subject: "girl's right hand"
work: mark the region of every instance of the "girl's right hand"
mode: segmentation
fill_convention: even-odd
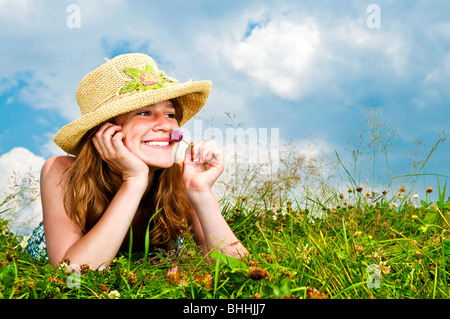
[[[144,180],[147,187],[149,171],[149,167],[139,158],[135,155],[124,145],[123,140],[125,138],[125,134],[121,132],[122,126],[106,122],[101,126],[92,139],[92,141],[102,160],[107,163],[111,170],[121,175],[124,182],[131,180]]]

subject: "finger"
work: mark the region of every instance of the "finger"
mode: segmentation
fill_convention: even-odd
[[[201,141],[197,143],[196,143],[192,149],[193,149],[193,162],[196,163],[204,163],[203,154],[204,146],[205,142]]]
[[[198,151],[203,142],[199,142],[197,143],[191,142],[189,147],[186,149],[184,162],[189,163],[197,163],[198,161],[199,152]]]
[[[102,149],[96,137],[97,136],[93,136],[92,140],[91,140],[95,148],[99,154],[102,159],[104,158],[103,150]]]
[[[92,140],[94,144],[94,145],[101,156],[103,159],[106,154],[104,153],[108,151],[107,150],[105,146],[103,141],[103,137],[104,131],[108,128],[114,124],[107,122],[103,124],[102,124],[95,134]]]
[[[217,156],[221,155],[221,151],[218,149],[214,140],[210,140],[206,141],[202,141],[195,144],[193,148],[191,148],[191,161],[197,163],[209,163],[216,159]]]
[[[204,162],[210,164],[214,161],[218,161],[220,162],[222,158],[222,151],[216,146],[215,141],[211,140],[204,144],[203,154]]]
[[[116,155],[121,156],[129,153],[130,152],[123,142],[124,138],[125,138],[125,134],[121,132],[118,132],[114,134],[111,139],[112,146]]]
[[[117,151],[112,142],[113,136],[119,132],[122,128],[121,126],[117,125],[113,125],[109,126],[103,131],[101,135],[100,144],[103,148],[103,151],[106,156],[111,157],[109,158],[114,157],[114,156]],[[120,134],[119,136],[120,140],[122,140]]]

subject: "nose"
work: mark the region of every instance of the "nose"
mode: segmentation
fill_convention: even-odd
[[[161,114],[156,117],[155,120],[153,127],[153,131],[166,131],[168,132],[172,130],[172,125],[169,118],[166,117],[165,114]]]

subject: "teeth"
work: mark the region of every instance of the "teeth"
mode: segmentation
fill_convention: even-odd
[[[169,144],[169,142],[146,142],[144,143],[150,146],[168,146]]]

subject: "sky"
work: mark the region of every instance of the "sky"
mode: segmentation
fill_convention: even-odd
[[[340,1],[235,0],[145,1],[106,0],[102,1],[0,0],[0,161],[0,177],[10,176],[11,170],[31,170],[37,174],[43,162],[51,156],[65,154],[51,140],[61,127],[77,118],[81,114],[75,99],[76,88],[84,75],[118,54],[134,52],[146,53],[156,60],[159,68],[180,82],[191,80],[212,80],[213,88],[207,104],[196,118],[202,120],[203,129],[213,126],[225,135],[226,128],[231,126],[255,129],[277,129],[280,146],[290,141],[299,151],[314,155],[322,152],[331,157],[337,152],[345,165],[352,166],[352,150],[370,153],[373,149],[370,143],[378,137],[387,144],[389,169],[383,152],[376,152],[377,173],[381,184],[389,171],[394,176],[412,174],[411,163],[415,160],[424,160],[436,142],[450,131],[450,89],[450,4],[447,0],[383,1],[344,0]],[[447,141],[441,143],[421,173],[450,175],[450,149]],[[368,154],[361,158],[362,182],[372,175],[373,162]],[[186,127],[187,132],[194,131],[192,120]],[[0,187],[6,187],[4,177]]]

